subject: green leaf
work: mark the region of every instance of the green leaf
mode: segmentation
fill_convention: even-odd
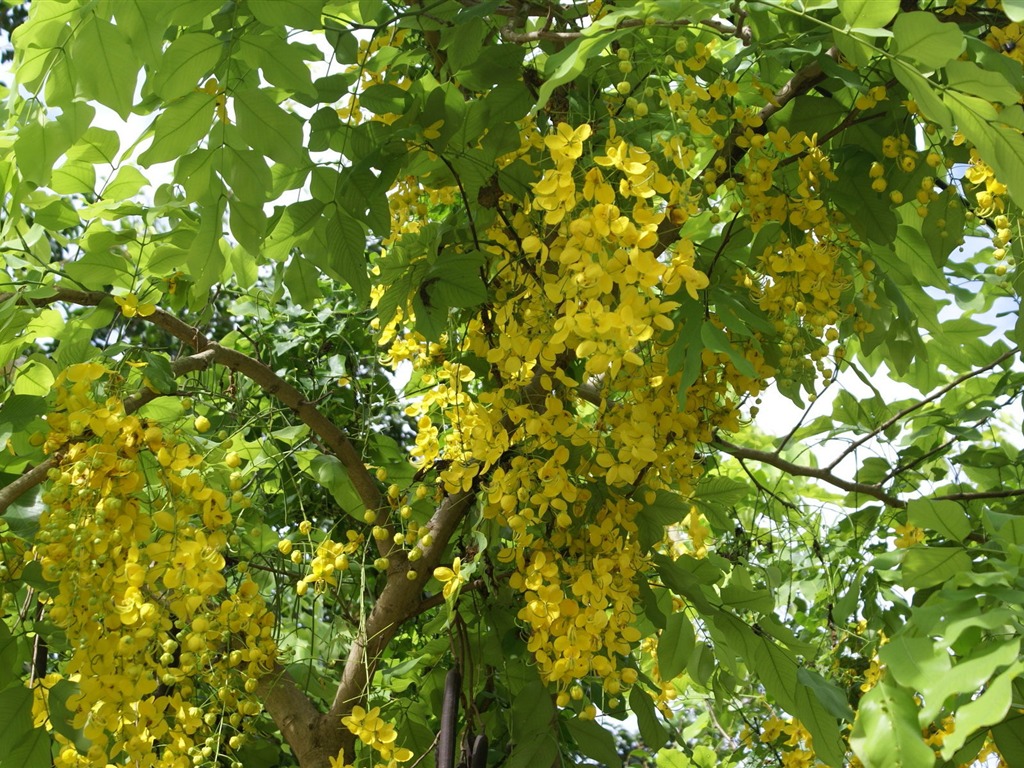
[[[906,633],[898,633],[891,641],[879,649],[879,658],[884,663],[896,682],[907,689],[923,691],[931,687],[932,682],[943,678],[951,670],[951,659],[947,653],[937,652],[932,639],[907,636]]]
[[[594,760],[600,765],[615,768],[622,765],[622,761],[617,751],[615,739],[611,733],[593,720],[586,720],[575,717],[570,717],[563,721],[566,729],[574,741],[578,750],[581,754]]]
[[[921,11],[899,13],[893,26],[893,33],[899,56],[911,59],[926,69],[935,70],[959,56],[966,46],[966,38],[956,23],[943,23],[932,13]]]
[[[277,34],[251,35],[241,37],[240,58],[261,69],[266,80],[270,83],[289,92],[311,97],[317,97],[317,90],[312,81],[310,67],[306,61],[323,58],[318,49],[313,46],[289,43],[285,38]]]
[[[51,768],[53,762],[50,733],[42,728],[32,728],[22,736],[15,748],[9,751],[5,751],[0,758],[0,768]]]
[[[345,512],[355,519],[364,522],[362,516],[365,506],[344,466],[338,458],[332,455],[318,455],[310,462],[309,471],[312,477],[322,486],[329,491],[336,502]]]
[[[1007,764],[1016,766],[1024,764],[1024,714],[1016,712],[1001,723],[994,725],[991,730],[996,745]]]
[[[691,503],[674,493],[664,490],[655,491],[655,500],[651,503],[646,505],[637,513],[636,520],[640,545],[646,551],[659,542],[664,538],[666,527],[682,520],[689,512]]]
[[[542,108],[546,105],[556,88],[573,80],[583,72],[589,60],[600,53],[613,42],[629,32],[629,30],[615,27],[625,18],[638,16],[641,11],[639,6],[632,9],[624,9],[610,13],[584,30],[582,36],[573,41],[560,51],[548,57],[545,65],[544,80],[538,94],[537,105]]]
[[[78,84],[84,96],[111,108],[125,120],[131,114],[139,68],[139,62],[131,45],[118,27],[92,13],[85,20],[77,32],[72,49],[72,56],[84,65],[76,69]]]
[[[1004,109],[1005,115],[996,111],[989,101],[951,90],[945,93],[943,99],[957,125],[968,140],[974,144],[983,160],[992,166],[997,178],[1007,185],[1010,195],[1018,205],[1024,205],[1024,138],[1019,130],[1006,123],[1005,119],[1011,119],[1019,125],[1020,108],[1015,105]]]
[[[835,685],[827,680],[819,672],[801,666],[797,671],[798,683],[809,689],[817,699],[832,716],[840,720],[853,720],[854,714],[844,692]]]
[[[916,705],[910,693],[883,680],[862,696],[850,740],[850,745],[863,764],[872,768],[923,768],[934,765],[935,757],[930,748],[924,743],[918,721]]]
[[[247,4],[255,17],[261,22],[269,26],[285,26],[297,29],[312,30],[321,29],[323,25],[321,19],[323,0],[249,0]]]
[[[350,285],[361,303],[369,304],[371,283],[369,278],[366,254],[366,234],[361,224],[343,208],[334,205],[333,214],[326,224],[326,235],[330,258],[329,266]]]
[[[29,737],[32,731],[32,692],[18,680],[0,692],[0,757],[0,768],[13,768],[14,764],[6,757]]]
[[[193,241],[186,255],[186,273],[194,283],[193,289],[198,296],[204,296],[214,284],[220,280],[226,264],[226,256],[222,245],[223,235],[222,210],[218,208],[206,209],[201,218],[200,228]]]
[[[14,150],[19,170],[24,179],[39,186],[44,186],[49,182],[53,167],[57,161],[70,147],[73,140],[69,126],[59,122],[51,121],[46,123],[32,122],[20,129],[14,145]]]
[[[954,501],[948,500],[917,499],[909,502],[907,508],[907,515],[908,523],[924,529],[934,531],[951,540],[961,541],[971,532],[972,528],[970,521],[961,505]]]
[[[954,732],[945,736],[942,747],[942,756],[948,759],[954,755],[973,733],[1000,722],[1007,714],[1013,700],[1013,683],[1024,670],[1024,662],[1018,661],[987,683],[983,692],[956,710],[956,728]]]
[[[694,648],[696,638],[692,623],[684,610],[669,615],[666,619],[666,625],[658,641],[657,651],[660,679],[665,680],[672,680],[684,671]]]
[[[359,105],[375,114],[404,114],[413,98],[407,91],[390,84],[378,84],[368,88],[359,95]]]
[[[800,682],[799,667],[793,655],[764,636],[756,636],[753,659],[748,659],[748,664],[752,663],[767,692],[784,709],[799,719],[812,735],[816,754],[822,762],[835,768],[843,766],[845,752],[836,719],[811,691],[808,687]]]
[[[215,100],[213,96],[200,92],[192,92],[171,105],[157,116],[149,128],[154,134],[151,145],[139,158],[140,164],[144,166],[177,159],[192,150],[200,140],[209,133],[214,114]]]
[[[478,251],[459,253],[444,251],[423,281],[420,292],[421,296],[425,293],[429,298],[428,307],[458,307],[465,308],[478,306],[487,300],[487,289],[482,279],[481,272],[486,256]]]
[[[1001,4],[1003,10],[1011,21],[1018,22],[1024,21],[1024,0],[1003,0]]]
[[[884,28],[893,18],[899,10],[899,0],[839,0],[838,5],[843,17],[848,24],[850,28],[874,30]]]
[[[310,163],[303,146],[303,124],[298,115],[285,111],[260,89],[250,89],[236,93],[234,103],[239,135],[253,148],[276,161],[296,169],[304,168]]]
[[[959,573],[971,570],[972,564],[970,556],[960,547],[913,546],[905,551],[901,567],[902,578],[901,583],[905,588],[923,589],[943,583]]]
[[[933,84],[910,65],[897,59],[892,61],[893,74],[908,91],[917,104],[925,117],[941,126],[947,131],[952,129],[953,118],[949,109],[942,101],[936,93]]]
[[[739,373],[750,378],[757,378],[757,373],[750,361],[746,359],[731,342],[727,333],[709,322],[701,325],[701,338],[706,348],[718,353],[726,354]]]
[[[640,735],[646,747],[652,749],[661,747],[668,741],[669,735],[667,730],[658,717],[657,710],[651,697],[636,684],[631,689],[629,695],[629,706],[636,717]]]
[[[220,59],[222,52],[222,43],[212,35],[201,32],[182,34],[164,52],[156,72],[151,80],[152,90],[165,101],[169,102],[193,92],[212,71]]]
[[[995,101],[1008,105],[1018,103],[1021,93],[1000,73],[992,71],[986,71],[973,62],[952,60],[945,67],[948,87],[982,98],[989,102]]]

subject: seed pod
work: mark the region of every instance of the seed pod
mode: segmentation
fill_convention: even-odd
[[[443,697],[437,755],[437,768],[455,768],[455,752],[458,711],[458,703],[461,685],[461,674],[457,668],[452,668],[447,673]]]

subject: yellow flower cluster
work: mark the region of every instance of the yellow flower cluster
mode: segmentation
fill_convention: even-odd
[[[160,768],[186,768],[210,755],[219,742],[217,734],[244,728],[244,720],[262,710],[254,694],[260,678],[271,670],[276,655],[272,614],[266,609],[256,584],[246,575],[230,586],[224,571],[231,512],[226,494],[209,486],[201,471],[202,460],[184,443],[175,443],[160,427],[127,414],[115,390],[117,376],[97,363],[72,365],[55,380],[56,400],[43,447],[58,460],[49,473],[35,555],[55,589],[47,611],[50,620],[66,634],[69,651],[63,671],[79,688],[66,704],[91,745],[83,755],[58,734],[63,747],[55,766],[106,766],[111,759]],[[54,681],[50,678],[36,689],[41,698]],[[234,749],[245,739],[240,733],[228,740]]]
[[[380,716],[380,707],[375,707],[369,710],[357,705],[353,709],[351,714],[342,719],[342,723],[363,743],[378,753],[382,762],[375,763],[375,768],[397,768],[402,763],[410,761],[414,755],[410,749],[395,746],[398,735],[393,725],[384,721]],[[344,764],[343,756],[340,755],[330,760],[332,768],[352,768],[352,766]]]
[[[406,411],[419,425],[413,460],[426,470],[439,463],[439,480],[448,492],[468,489],[485,473],[490,473],[483,514],[508,532],[498,559],[512,569],[508,582],[524,599],[518,617],[530,631],[529,646],[543,678],[557,689],[560,706],[577,702],[587,712],[577,680],[597,676],[609,701],[635,681],[638,672],[628,660],[642,638],[636,627],[639,573],[652,567],[639,545],[635,518],[649,492],[670,485],[685,488],[702,473],[694,457],[697,443],[711,440],[715,429],[738,429],[740,395],[757,392],[772,371],[752,346],[740,347],[757,376],[741,375],[728,355],[705,350],[696,381],[686,390],[686,408],[680,409],[680,373],[670,371],[667,340],[676,329],[673,315],[683,302],[698,300],[710,281],[696,265],[696,244],[684,238],[666,253],[658,231],[668,215],[676,223],[696,211],[687,180],[666,176],[648,151],[612,131],[599,149],[591,149],[592,128],[562,123],[545,135],[526,123],[518,156],[540,167],[530,194],[519,200],[503,199],[515,213],[486,232],[497,280],[487,316],[471,317],[465,337],[430,344],[409,327],[412,309],[404,305],[380,334],[389,364],[410,360],[425,391]],[[468,354],[486,364],[498,386],[488,389],[467,364],[446,358]],[[461,576],[455,567],[437,571],[447,593],[455,594]],[[413,210],[415,194],[392,200],[396,221]],[[701,538],[691,549],[703,554],[707,532],[696,519],[689,527]],[[417,232],[415,220],[405,230]]]

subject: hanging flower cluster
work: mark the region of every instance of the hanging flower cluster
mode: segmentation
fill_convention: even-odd
[[[187,443],[174,441],[161,427],[127,413],[116,389],[118,376],[98,363],[71,365],[55,380],[56,400],[43,447],[57,462],[50,472],[35,553],[46,579],[55,583],[47,617],[66,634],[69,657],[61,669],[79,690],[66,701],[76,727],[91,745],[84,754],[58,734],[63,746],[56,766],[106,766],[111,759],[140,765],[185,768],[210,757],[225,729],[237,733],[224,741],[233,750],[244,742],[245,721],[262,711],[255,694],[258,679],[272,670],[276,655],[272,614],[266,609],[256,584],[246,573],[230,584],[225,569],[232,515],[229,498],[206,481],[201,459]],[[36,688],[45,713],[47,692],[60,677],[50,674]]]

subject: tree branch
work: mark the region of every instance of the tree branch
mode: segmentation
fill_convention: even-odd
[[[162,329],[202,355],[193,356],[189,365],[198,365],[191,370],[200,370],[215,362],[245,376],[261,387],[263,391],[291,409],[323,442],[342,463],[349,475],[363,503],[368,509],[375,510],[383,517],[382,498],[376,482],[367,469],[359,453],[343,431],[306,399],[300,391],[262,362],[236,350],[223,346],[207,337],[197,328],[188,324],[164,310],[158,309],[152,314],[141,319]],[[22,305],[40,307],[63,302],[85,306],[95,306],[110,298],[106,293],[57,288],[51,297],[19,300]],[[0,294],[0,302],[11,299],[15,294]]]
[[[27,470],[15,480],[0,490],[0,517],[23,494],[45,481],[48,471],[59,463],[59,454],[54,454],[39,464]],[[208,366],[213,354],[207,352],[179,359],[172,364],[172,370],[175,376],[194,371],[201,370]],[[133,413],[148,403],[165,394],[146,389],[124,400],[125,414]]]
[[[848,492],[862,494],[882,501],[888,505],[898,508],[905,508],[906,502],[887,493],[877,485],[869,484],[846,480],[837,476],[828,468],[819,468],[800,465],[781,458],[776,453],[741,447],[720,439],[716,439],[710,443],[711,447],[722,451],[734,457],[742,459],[752,459],[776,468],[791,475],[815,478]]]
[[[434,540],[431,546],[423,551],[422,557],[414,563],[416,579],[406,578],[411,566],[403,552],[392,557],[387,582],[366,621],[353,642],[329,713],[325,717],[324,726],[336,729],[341,717],[366,699],[368,685],[375,671],[381,654],[404,621],[420,612],[421,595],[424,587],[438,565],[449,540],[473,502],[476,494],[472,491],[464,491],[445,497],[426,526]],[[338,730],[339,750],[343,748],[347,759],[351,762],[355,737],[347,731]]]
[[[1014,347],[985,366],[963,374],[924,398],[911,405],[900,410],[873,430],[850,444],[827,466],[826,470],[832,470],[844,459],[863,445],[915,411],[936,400],[969,379],[988,371],[1015,355],[1019,353],[1019,347]]]

